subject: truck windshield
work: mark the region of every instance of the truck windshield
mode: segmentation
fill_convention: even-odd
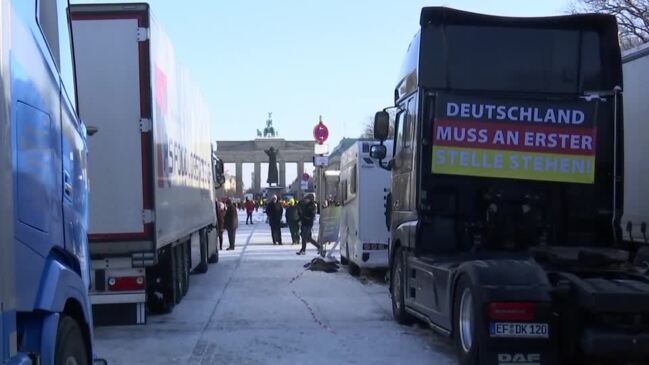
[[[448,89],[556,93],[575,93],[587,90],[600,90],[602,86],[602,62],[598,32],[588,30],[533,28],[518,28],[499,26],[454,25],[449,23],[443,29],[425,29],[422,44],[422,62],[421,66],[423,82],[431,87]],[[434,67],[445,63],[447,67]],[[475,67],[478,59],[481,67]]]

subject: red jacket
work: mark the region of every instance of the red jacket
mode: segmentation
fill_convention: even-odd
[[[247,213],[251,213],[253,212],[255,208],[255,204],[251,201],[249,200],[247,201],[246,201],[244,205]]]

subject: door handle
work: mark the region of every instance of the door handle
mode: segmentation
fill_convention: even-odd
[[[64,171],[64,192],[65,196],[70,197],[72,196],[73,190],[72,184],[70,182],[70,176],[68,172],[66,171]]]
[[[71,197],[73,192],[72,184],[66,183],[64,185],[64,192],[66,196]]]

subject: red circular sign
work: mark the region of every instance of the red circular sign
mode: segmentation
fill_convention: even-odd
[[[303,173],[302,178],[303,181],[309,181],[310,177],[311,176],[307,173]]]
[[[321,119],[320,121],[314,128],[313,132],[313,136],[317,143],[322,144],[327,140],[329,136],[329,132],[328,129]]]

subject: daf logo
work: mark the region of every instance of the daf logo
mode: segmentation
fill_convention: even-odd
[[[540,354],[536,353],[498,353],[498,365],[540,365]]]

